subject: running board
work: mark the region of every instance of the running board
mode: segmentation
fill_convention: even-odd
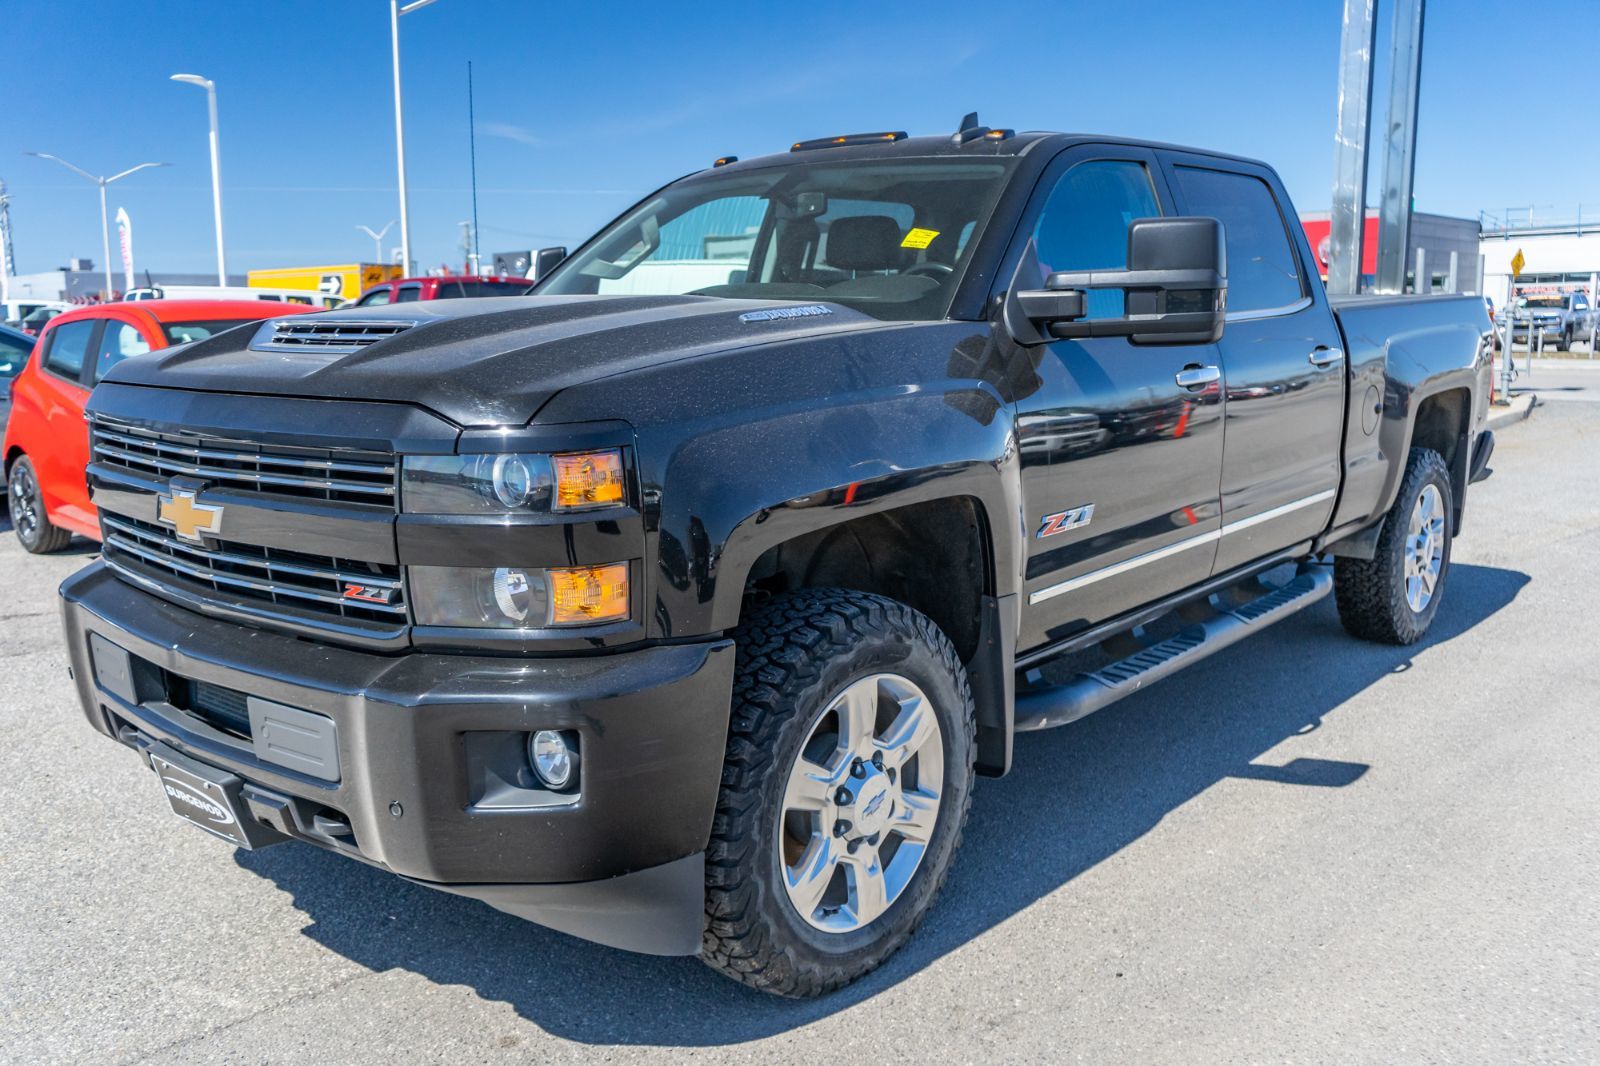
[[[1229,605],[1224,592],[1214,595],[1207,600],[1215,616],[1187,627],[1175,635],[1092,672],[1082,673],[1065,684],[1028,688],[1019,685],[1015,700],[1015,729],[1019,732],[1051,728],[1072,723],[1276,623],[1326,597],[1334,586],[1330,568],[1308,565],[1286,584],[1246,602]],[[1030,680],[1038,672],[1029,670]]]

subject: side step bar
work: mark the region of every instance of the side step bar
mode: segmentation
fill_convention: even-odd
[[[1051,728],[1074,722],[1239,641],[1323,599],[1334,587],[1330,568],[1308,565],[1286,584],[1246,602],[1229,606],[1224,592],[1208,598],[1215,616],[1186,628],[1175,635],[1092,672],[1079,674],[1074,680],[1052,687],[1019,687],[1015,700],[1015,729],[1019,732]]]

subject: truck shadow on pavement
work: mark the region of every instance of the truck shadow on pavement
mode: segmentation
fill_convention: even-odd
[[[239,866],[277,884],[311,920],[303,932],[319,944],[373,971],[405,969],[435,983],[470,987],[485,1000],[509,1003],[522,1018],[557,1036],[585,1043],[714,1046],[767,1037],[851,1008],[884,992],[1049,894],[1071,890],[1072,880],[1141,838],[1169,813],[1227,777],[1322,789],[1355,785],[1367,765],[1304,757],[1276,766],[1252,761],[1291,736],[1311,731],[1345,702],[1385,676],[1406,669],[1432,646],[1457,638],[1510,603],[1530,579],[1518,571],[1458,564],[1450,572],[1449,598],[1426,641],[1407,649],[1356,642],[1341,630],[1331,598],[1162,684],[1069,727],[1018,737],[1015,770],[1004,780],[980,780],[964,841],[945,889],[920,933],[880,971],[834,995],[815,1002],[786,1001],[750,991],[689,960],[637,956],[581,942],[494,911],[484,905],[416,886],[312,847],[289,846],[236,854]]]

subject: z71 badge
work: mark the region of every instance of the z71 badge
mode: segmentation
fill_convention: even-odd
[[[1079,507],[1046,515],[1043,519],[1035,538],[1040,539],[1087,525],[1091,521],[1094,510],[1093,503]]]

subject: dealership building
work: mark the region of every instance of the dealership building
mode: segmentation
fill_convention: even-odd
[[[1519,252],[1523,258],[1522,269],[1514,281],[1518,294],[1585,291],[1593,304],[1600,286],[1600,225],[1577,222],[1568,224],[1546,224],[1484,231],[1480,243],[1484,264],[1484,293],[1494,299],[1497,306],[1504,306],[1511,280],[1511,262]]]
[[[1405,292],[1457,293],[1477,294],[1483,291],[1479,220],[1416,212],[1412,213],[1406,256]],[[1325,281],[1328,273],[1330,218],[1329,212],[1306,212],[1301,215],[1301,222],[1317,260],[1319,272]],[[1379,232],[1379,212],[1370,208],[1365,215],[1361,277],[1361,290],[1369,291],[1374,287],[1377,271]],[[1424,280],[1420,287],[1416,281],[1420,277]]]

